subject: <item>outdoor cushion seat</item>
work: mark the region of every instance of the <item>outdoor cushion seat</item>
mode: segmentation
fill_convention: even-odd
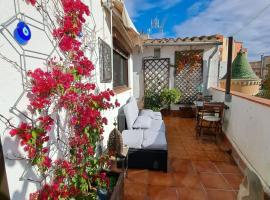
[[[159,150],[167,150],[167,144],[166,137],[164,133],[165,132],[158,132],[150,130],[144,130],[143,137],[142,148],[146,149]]]
[[[152,120],[149,116],[138,116],[134,123],[132,127],[135,129],[149,129],[151,128]]]
[[[158,120],[162,120],[162,116],[160,112],[155,112],[149,109],[144,109],[140,111],[139,115],[142,116],[148,116],[152,118],[153,119]]]
[[[165,125],[160,112],[155,112],[151,110],[147,109],[139,111],[135,97],[131,97],[123,108],[124,114],[119,116],[118,124],[124,125],[123,129],[121,129],[123,138],[123,144],[129,146],[129,153],[128,164],[129,168],[144,169],[150,169],[167,171],[167,167],[168,155],[166,136]]]
[[[211,115],[207,116],[203,116],[202,119],[210,122],[216,122],[220,121],[220,117],[214,116],[209,116]]]
[[[163,120],[152,120],[151,122],[151,126],[149,130],[159,132],[164,132],[165,135],[165,125]]]
[[[125,130],[122,132],[123,144],[129,146],[131,148],[140,149],[142,148],[143,138],[144,140],[143,130]]]
[[[150,130],[125,130],[122,132],[123,144],[128,146],[131,148],[142,149],[161,150],[167,150],[167,144],[166,137],[164,133],[165,132],[158,132]]]
[[[127,124],[127,128],[130,130],[131,130],[133,125],[137,118],[139,113],[139,110],[137,108],[136,102],[132,101],[128,103],[127,103],[123,108],[126,119]]]

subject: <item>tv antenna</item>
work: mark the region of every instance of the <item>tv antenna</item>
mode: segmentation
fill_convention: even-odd
[[[160,20],[156,17],[153,19],[151,19],[151,24],[150,28],[147,29],[148,36],[149,35],[150,35],[154,33],[161,33],[162,35],[164,27],[164,22],[162,23],[160,23]]]

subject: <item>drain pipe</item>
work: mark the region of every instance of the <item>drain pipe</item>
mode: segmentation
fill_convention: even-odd
[[[209,55],[208,62],[208,66],[206,79],[205,83],[204,92],[203,91],[204,95],[208,94],[208,88],[207,90],[210,71],[211,61],[214,56],[218,51],[219,47],[218,49],[219,45],[216,45],[214,50],[210,56]]]

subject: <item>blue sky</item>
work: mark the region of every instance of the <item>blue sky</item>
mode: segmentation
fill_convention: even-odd
[[[138,31],[142,31],[146,32],[151,26],[151,19],[158,18],[161,24],[164,24],[164,32],[162,33],[156,30],[152,30],[151,35],[153,38],[172,37],[186,37],[216,34],[222,34],[226,36],[233,35],[235,39],[244,42],[244,46],[248,48],[250,60],[259,60],[261,54],[270,55],[270,0],[185,0],[125,0],[126,7]]]

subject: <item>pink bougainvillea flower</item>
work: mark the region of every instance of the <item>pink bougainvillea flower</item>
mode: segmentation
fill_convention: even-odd
[[[26,0],[27,3],[30,3],[34,6],[36,4],[36,0]]]
[[[85,54],[79,37],[83,29],[84,24],[86,20],[85,16],[90,14],[88,6],[83,3],[82,0],[61,0],[63,8],[63,14],[58,20],[59,26],[53,32],[53,36],[58,42],[58,46],[67,59],[58,58],[54,57],[48,61],[46,70],[38,69],[29,72],[28,75],[31,79],[30,91],[28,96],[30,103],[30,108],[33,114],[37,119],[30,123],[22,123],[17,127],[10,131],[10,136],[17,136],[20,140],[20,144],[28,154],[28,158],[46,175],[50,174],[50,179],[49,183],[45,181],[39,191],[30,195],[30,199],[38,199],[42,200],[75,198],[91,192],[90,188],[94,185],[99,188],[105,184],[109,185],[109,180],[106,176],[106,173],[100,173],[99,166],[107,164],[108,160],[103,157],[95,157],[95,146],[99,138],[103,138],[104,124],[108,124],[108,120],[101,115],[101,111],[120,106],[117,100],[113,103],[109,102],[114,94],[113,90],[108,90],[101,92],[96,91],[96,85],[85,81],[91,79],[91,75],[94,69],[94,65]],[[57,122],[51,116],[57,113],[64,111],[69,115],[66,121],[67,125],[71,131],[67,138],[67,141],[63,141],[69,150],[68,155],[55,161],[50,160],[48,146],[49,142],[49,132],[53,130],[54,126]],[[26,0],[34,6],[37,0]],[[87,180],[85,186],[83,179]]]

